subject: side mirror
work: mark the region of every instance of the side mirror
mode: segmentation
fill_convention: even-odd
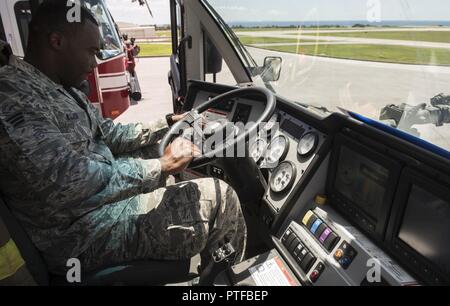
[[[282,58],[280,57],[266,57],[264,60],[264,65],[262,68],[261,76],[264,82],[269,82],[278,81],[280,77],[281,73],[282,65]]]
[[[208,37],[205,37],[205,74],[216,74],[221,72],[222,71],[222,67],[223,59],[219,51],[213,43]]]

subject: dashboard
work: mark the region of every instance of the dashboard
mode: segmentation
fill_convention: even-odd
[[[416,171],[407,161],[410,156],[404,156],[397,151],[390,150],[381,143],[375,142],[349,129],[343,129],[335,138],[327,173],[326,188],[328,203],[324,205],[312,200],[302,203],[298,201],[294,206],[278,234],[280,246],[287,254],[299,276],[306,283],[317,285],[369,285],[368,280],[375,274],[378,278],[375,284],[408,286],[423,284],[441,285],[449,283],[450,267],[450,249],[447,233],[450,226],[450,183],[445,174],[431,169]],[[436,175],[447,184],[435,182]]]
[[[449,161],[414,145],[400,140],[395,136],[339,114],[319,116],[304,108],[279,98],[276,110],[270,119],[257,135],[248,141],[248,157],[254,166],[251,172],[242,174],[264,178],[263,191],[258,204],[258,216],[272,242],[273,249],[233,269],[232,273],[248,273],[244,276],[234,275],[230,279],[253,279],[251,263],[264,266],[264,258],[279,258],[291,275],[295,275],[297,284],[310,286],[349,285],[391,285],[404,286],[427,285],[450,285],[450,192]],[[250,99],[243,99],[229,102],[207,112],[208,120],[225,119],[234,122],[255,120],[263,110],[262,102]],[[193,106],[217,94],[210,85],[194,94]],[[226,168],[218,172],[210,171],[206,173],[227,180]],[[228,284],[238,285],[228,279]]]

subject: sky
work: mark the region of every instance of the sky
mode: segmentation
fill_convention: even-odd
[[[208,0],[218,12],[226,21],[295,21],[360,20],[376,21],[397,20],[450,20],[450,1],[446,0]],[[145,6],[141,7],[137,3],[131,3],[131,0],[106,0],[112,14],[116,21],[124,21],[139,24],[170,24],[169,0],[148,0],[154,16],[152,19]]]
[[[153,19],[148,11],[146,6],[140,6],[137,1],[132,4],[132,0],[105,0],[108,7],[116,22],[128,22],[141,25],[161,25],[170,23],[170,11],[169,0],[148,0],[153,15]]]

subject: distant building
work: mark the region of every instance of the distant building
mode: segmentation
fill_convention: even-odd
[[[117,24],[122,35],[123,34],[127,34],[129,38],[135,38],[138,40],[147,40],[154,39],[156,36],[156,31],[155,26],[140,26],[135,24],[123,22],[117,22]]]

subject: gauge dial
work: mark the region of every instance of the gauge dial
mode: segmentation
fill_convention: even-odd
[[[282,160],[286,157],[289,147],[289,140],[285,136],[281,135],[273,139],[268,148],[266,154],[265,160],[265,164],[270,168],[272,168],[276,166],[280,160]]]
[[[275,127],[279,120],[279,114],[277,113],[275,113],[266,123],[263,127],[263,131],[264,129],[265,133],[270,134],[275,128]]]
[[[256,163],[260,162],[266,153],[267,147],[267,142],[263,139],[259,138],[250,146],[249,150],[250,156]]]
[[[300,156],[304,158],[306,158],[312,155],[315,151],[318,145],[319,139],[319,135],[315,132],[309,132],[311,133],[307,133],[302,136],[299,142],[297,151]]]
[[[286,161],[281,163],[278,167],[273,170],[270,181],[270,187],[273,192],[278,193],[289,191],[293,184],[295,180],[296,176],[296,169],[293,163]]]

